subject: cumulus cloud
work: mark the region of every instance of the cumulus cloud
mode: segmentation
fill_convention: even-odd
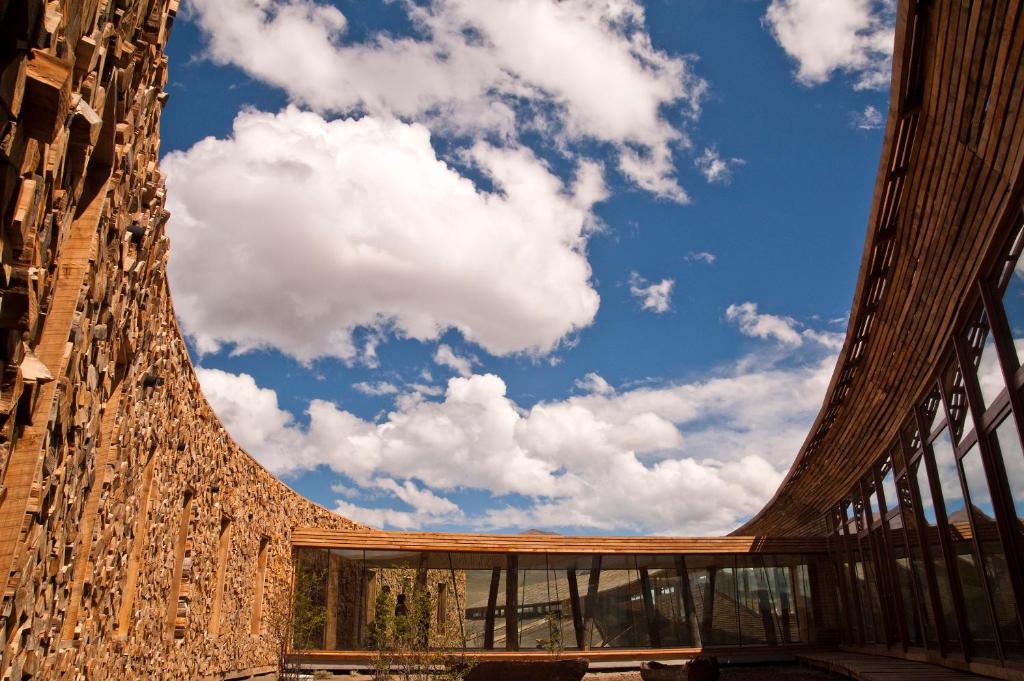
[[[736,323],[741,333],[754,338],[773,339],[784,346],[801,347],[806,340],[837,352],[842,347],[843,335],[835,332],[825,332],[805,327],[793,318],[758,312],[758,304],[751,302],[730,305],[726,311],[726,319]]]
[[[381,32],[358,43],[347,38],[348,20],[336,6],[313,0],[191,0],[196,19],[207,39],[209,56],[218,63],[232,63],[254,77],[285,90],[292,100],[326,114],[360,112],[422,122],[434,129],[457,136],[517,138],[520,130],[530,129],[566,142],[597,141],[618,150],[620,170],[643,189],[679,202],[687,198],[674,176],[672,149],[690,144],[684,130],[664,115],[671,106],[682,121],[698,117],[707,84],[693,73],[688,59],[655,49],[647,32],[643,7],[637,0],[524,0],[513,4],[504,0],[433,0],[425,4],[404,3],[415,35],[400,37]]]
[[[407,506],[405,510],[366,508],[348,490],[336,505],[339,512],[378,526],[410,528],[452,523],[483,529],[520,529],[524,527],[592,528],[597,530],[713,534],[731,530],[768,500],[798,449],[821,402],[834,364],[834,353],[808,343],[795,363],[784,367],[770,360],[744,361],[699,381],[614,392],[593,375],[584,381],[598,390],[524,408],[508,397],[505,381],[493,374],[453,377],[439,401],[399,399],[394,410],[378,423],[367,422],[331,404],[314,399],[308,407],[309,426],[300,426],[278,407],[274,391],[258,387],[250,376],[202,369],[199,376],[206,394],[232,434],[273,471],[284,475],[325,466],[365,490],[387,493]],[[493,498],[484,511],[467,516],[445,493],[461,489],[484,490]],[[504,495],[516,495],[526,503],[505,501]]]
[[[629,285],[631,294],[640,301],[642,309],[650,310],[658,314],[666,313],[671,307],[671,295],[674,284],[674,279],[664,279],[658,283],[651,283],[634,271],[630,276]]]
[[[885,119],[881,111],[872,105],[867,105],[863,111],[854,113],[852,117],[852,123],[856,128],[864,130],[870,130],[879,129],[885,126]]]
[[[591,203],[599,194],[591,177],[569,189],[528,148],[498,148],[479,142],[466,152],[465,159],[492,182],[494,190],[483,190],[436,156],[425,126],[370,118],[327,121],[317,114],[289,108],[277,114],[244,111],[236,118],[231,138],[206,138],[187,151],[168,154],[162,164],[168,175],[168,205],[174,216],[168,229],[173,242],[169,274],[182,327],[203,353],[231,344],[236,352],[273,347],[304,362],[326,356],[355,361],[362,354],[372,360],[383,332],[430,342],[452,327],[493,354],[551,352],[565,336],[591,323],[599,305],[584,247],[592,222]],[[356,347],[352,332],[361,327],[373,330],[364,348]]]
[[[448,344],[442,344],[438,346],[433,357],[434,362],[441,366],[445,366],[453,370],[461,376],[468,376],[472,374],[472,370],[473,364],[477,362],[475,357],[465,357],[457,355]]]
[[[716,148],[709,147],[704,149],[703,153],[694,159],[694,165],[710,184],[726,184],[731,180],[733,166],[745,164],[744,159],[736,158],[723,159]]]
[[[772,0],[764,17],[765,24],[777,42],[797,64],[796,78],[800,83],[810,86],[827,82],[837,71],[849,74],[853,78],[855,90],[886,88],[890,81],[894,38],[895,0]]]

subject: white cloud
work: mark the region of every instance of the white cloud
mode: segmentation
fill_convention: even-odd
[[[815,85],[827,82],[837,70],[852,75],[855,89],[879,89],[887,87],[890,82],[895,18],[895,0],[772,0],[763,20],[777,42],[797,63],[796,79],[804,85]]]
[[[745,164],[745,160],[738,158],[723,159],[714,147],[706,147],[700,156],[695,157],[694,164],[697,169],[709,183],[718,184],[727,184],[731,179],[733,166]]]
[[[726,318],[737,323],[741,332],[747,336],[765,339],[772,338],[785,345],[800,346],[803,342],[802,336],[795,328],[797,323],[794,319],[765,313],[759,313],[757,304],[750,302],[735,304],[729,306],[726,311]]]
[[[254,77],[285,90],[293,101],[325,113],[363,112],[425,122],[433,129],[479,139],[486,135],[515,139],[519,130],[529,128],[564,141],[594,140],[612,145],[620,153],[620,169],[644,189],[681,202],[687,198],[674,177],[670,149],[689,144],[684,131],[666,120],[666,108],[672,107],[690,121],[697,117],[707,85],[693,74],[687,59],[655,49],[647,32],[643,7],[637,0],[524,0],[513,3],[502,0],[434,0],[426,4],[404,4],[417,35],[403,38],[380,32],[359,43],[346,39],[347,19],[335,6],[313,0],[191,0],[197,21],[207,38],[209,55],[218,63],[233,63]]]
[[[726,311],[726,318],[736,323],[743,334],[753,338],[772,339],[785,346],[799,347],[808,341],[833,351],[838,351],[843,345],[844,335],[840,333],[823,331],[807,328],[792,318],[759,312],[757,303],[747,302],[730,305]]]
[[[372,525],[409,528],[451,523],[481,528],[586,527],[608,531],[665,532],[711,534],[731,530],[769,499],[799,447],[823,398],[835,356],[816,345],[806,345],[795,365],[783,368],[768,359],[748,359],[701,381],[615,392],[602,390],[523,408],[507,397],[505,381],[491,374],[452,378],[441,401],[399,398],[396,408],[379,423],[366,422],[332,404],[314,400],[308,407],[309,425],[301,428],[278,408],[274,391],[259,388],[250,376],[200,370],[204,391],[232,434],[274,472],[285,474],[326,466],[365,489],[385,492],[413,510],[372,509],[359,506],[347,486],[336,510]],[[494,496],[487,510],[468,517],[444,493],[456,489],[484,490]],[[521,494],[527,503],[507,504],[502,495]]]
[[[629,278],[630,293],[641,302],[642,309],[649,310],[659,314],[665,313],[670,309],[671,301],[671,295],[674,284],[674,279],[664,279],[658,283],[650,283],[634,271]]]
[[[871,130],[883,128],[885,124],[885,119],[881,111],[872,105],[868,105],[862,112],[854,113],[852,117],[852,123],[856,128],[864,130]]]
[[[477,362],[476,357],[463,357],[456,354],[448,344],[440,344],[437,349],[433,357],[434,362],[439,365],[449,367],[461,376],[468,376],[472,374],[472,365]]]
[[[683,259],[688,262],[703,262],[710,265],[716,261],[717,257],[716,255],[710,252],[702,251],[698,252],[690,251]]]
[[[608,395],[614,393],[614,388],[601,376],[594,372],[588,372],[582,379],[578,379],[573,383],[577,389],[589,394]]]
[[[211,352],[228,343],[238,352],[273,347],[304,362],[324,356],[371,362],[384,331],[428,342],[452,327],[493,354],[551,352],[567,335],[592,323],[599,304],[585,252],[596,191],[593,177],[584,180],[585,195],[572,194],[530,150],[475,144],[465,158],[494,183],[495,192],[483,191],[435,156],[426,127],[376,119],[326,121],[318,115],[290,108],[275,115],[251,111],[240,112],[230,139],[204,139],[187,151],[170,153],[162,162],[168,177],[172,253],[169,271],[178,316],[200,352]],[[373,331],[360,351],[351,333],[360,326]]]
[[[381,396],[395,394],[399,393],[399,388],[390,382],[381,381],[372,383],[363,381],[356,383],[352,386],[356,391],[368,396]]]

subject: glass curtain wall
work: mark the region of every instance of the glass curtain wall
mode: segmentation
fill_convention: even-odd
[[[849,497],[826,515],[833,565],[848,591],[842,600],[854,616],[847,618],[844,635],[849,642],[925,648],[946,656],[1019,664],[1024,661],[1024,457],[1021,436],[1024,431],[1024,265],[1019,259],[1024,243],[1024,215],[1018,221],[1013,239],[992,275],[979,280],[968,302],[966,320],[951,334],[933,380],[878,464],[856,484]]]
[[[293,648],[297,650],[456,650],[479,651],[575,650],[774,646],[805,643],[813,640],[811,576],[824,561],[803,556],[757,556],[505,554],[350,550],[299,547],[294,550]]]

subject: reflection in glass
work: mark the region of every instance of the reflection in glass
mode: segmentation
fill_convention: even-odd
[[[921,499],[921,511],[927,523],[931,526],[936,525],[936,514],[932,495],[925,469],[923,456],[911,465],[911,471]]]
[[[883,468],[882,485],[883,494],[885,501],[887,513],[891,513],[897,506],[897,498],[892,461],[891,457]]]
[[[944,428],[932,443],[932,447],[948,521],[952,525],[956,523],[966,523],[967,519],[957,468],[954,449],[949,436],[948,428]]]
[[[997,355],[993,336],[990,330],[986,314],[981,309],[974,323],[968,326],[965,340],[975,366],[983,403],[986,407],[991,405],[1003,390],[1004,383]]]
[[[730,646],[739,644],[740,634],[740,626],[734,569],[735,558],[728,556],[687,556],[687,563],[690,585],[696,613],[701,623],[700,629],[702,639],[704,646]]]
[[[1024,455],[1013,418],[1008,416],[996,427],[995,436],[1006,473],[1010,491],[1013,499],[1016,516],[1024,522]]]
[[[1010,329],[1014,347],[1019,361],[1024,355],[1022,348],[1024,344],[1024,271],[1016,268],[1009,280],[1002,299],[1003,306]],[[1019,262],[1017,268],[1022,267]]]
[[[920,547],[920,532],[911,485],[911,476],[905,473],[897,481],[897,487],[902,520],[906,530],[906,535],[910,543],[915,593],[924,610],[924,634],[929,645],[938,640],[934,626],[935,621],[931,597],[928,588],[928,582],[924,555]],[[926,533],[930,531],[927,524],[924,529]]]
[[[916,605],[916,594],[911,562],[901,533],[894,532],[890,535],[892,539],[892,549],[904,618],[907,624],[908,640],[913,644],[921,644],[921,626]]]
[[[962,462],[974,523],[983,556],[983,563],[988,583],[992,593],[998,627],[1004,642],[1019,644],[1011,647],[1020,653],[1020,636],[1016,613],[1011,596],[1013,591],[1006,559],[995,520],[989,488],[983,467],[979,450],[976,445],[968,451]]]
[[[463,613],[466,647],[470,649],[506,649],[505,613],[507,564],[506,556],[497,554],[451,554],[459,578],[466,584],[463,605]]]

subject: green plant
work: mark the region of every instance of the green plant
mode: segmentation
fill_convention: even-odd
[[[389,587],[382,588],[374,604],[374,616],[367,628],[368,645],[373,651],[373,671],[375,681],[389,681],[396,678],[402,681],[462,681],[476,663],[462,652],[452,653],[462,646],[462,642],[453,640],[447,626],[432,631],[431,622],[437,603],[431,593],[419,583],[410,593],[392,594]],[[396,579],[397,583],[408,585],[414,582],[410,579]]]
[[[554,657],[560,657],[564,651],[564,647],[562,637],[560,619],[560,611],[553,610],[544,615],[548,630],[548,637],[544,642],[544,648]]]

